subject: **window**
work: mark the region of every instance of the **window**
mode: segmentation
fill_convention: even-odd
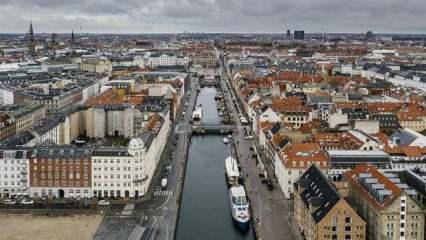
[[[333,240],[337,240],[338,238],[337,239],[337,234],[333,234],[332,237]]]
[[[332,219],[332,223],[335,224],[339,223],[338,222],[338,218],[337,217],[333,217]]]
[[[351,230],[351,226],[347,226],[345,227],[345,231],[346,231],[350,232]]]
[[[351,235],[350,234],[346,234],[345,236],[345,240],[351,240]]]
[[[346,217],[345,219],[345,223],[351,223],[351,218],[350,217]]]

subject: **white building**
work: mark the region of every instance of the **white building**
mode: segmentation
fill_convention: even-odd
[[[0,105],[8,105],[13,104],[15,103],[14,98],[14,92],[16,92],[12,89],[9,89],[4,86],[0,87]]]
[[[149,124],[153,131],[144,133],[141,137],[133,138],[129,143],[128,147],[114,148],[113,147],[99,148],[94,151],[92,155],[92,184],[93,196],[100,198],[135,198],[144,196],[148,189],[164,148],[170,128],[170,123],[168,118],[164,118],[152,117]]]
[[[0,198],[6,198],[10,197],[14,195],[28,194],[29,179],[28,168],[28,159],[29,150],[0,150]]]

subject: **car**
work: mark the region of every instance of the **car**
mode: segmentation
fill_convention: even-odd
[[[161,189],[163,189],[163,190],[167,188],[168,181],[166,177],[164,177],[163,179],[162,177],[161,184]]]
[[[98,205],[102,206],[106,206],[110,205],[110,202],[106,200],[100,200],[98,203]]]
[[[4,204],[7,205],[15,205],[16,204],[16,200],[12,199],[6,199],[5,201],[4,199]]]
[[[30,199],[23,199],[21,202],[22,205],[33,205],[34,204],[34,200]]]
[[[254,138],[253,136],[249,135],[244,137],[246,138],[244,139],[250,140]]]

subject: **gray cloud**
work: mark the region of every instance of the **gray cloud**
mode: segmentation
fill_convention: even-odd
[[[169,32],[195,31],[210,32],[284,32],[286,28],[295,29],[304,29],[310,32],[364,32],[369,29],[378,32],[415,32],[426,33],[426,26],[424,22],[424,13],[426,9],[426,0],[383,0],[379,1],[363,0],[208,0],[77,0],[70,1],[60,0],[0,0],[0,32],[25,32],[28,27],[29,21],[33,21],[36,32],[69,32],[73,29],[78,30],[81,25],[84,32],[116,32],[120,33]]]

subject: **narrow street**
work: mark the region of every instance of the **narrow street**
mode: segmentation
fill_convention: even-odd
[[[239,110],[243,106],[237,106],[239,109],[234,106],[232,93],[224,67],[221,65],[221,86],[224,91],[224,96],[228,104],[228,108],[233,119],[238,128],[238,132],[233,135],[239,159],[246,177],[246,187],[249,196],[253,214],[252,218],[255,222],[258,217],[258,222],[256,226],[259,239],[268,240],[280,239],[289,240],[296,239],[290,226],[288,219],[289,212],[288,209],[289,204],[276,183],[273,191],[268,190],[266,184],[262,183],[259,174],[261,170],[256,164],[256,160],[250,156],[250,148],[255,144],[255,140],[249,140],[244,137],[244,127],[249,128],[249,126],[242,126],[239,117],[241,113]],[[273,174],[269,173],[270,177]],[[237,103],[239,102],[235,99]]]

